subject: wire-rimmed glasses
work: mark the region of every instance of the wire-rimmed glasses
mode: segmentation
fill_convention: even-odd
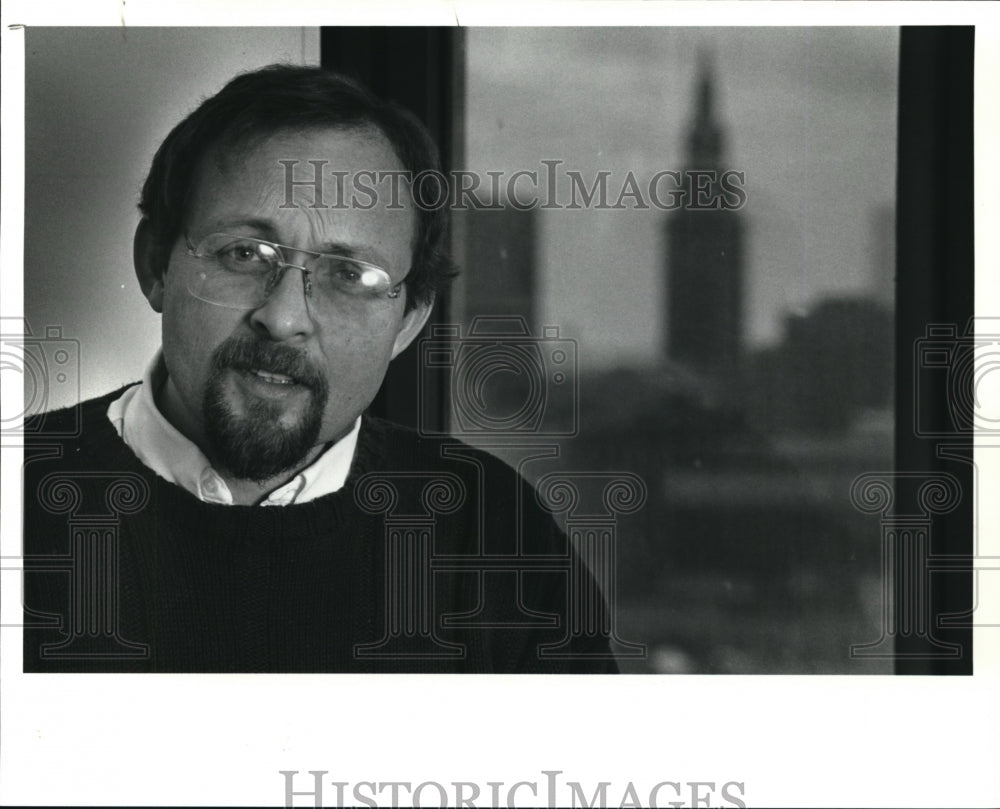
[[[376,265],[351,257],[309,251],[255,238],[222,233],[213,233],[204,237],[194,246],[186,236],[188,254],[204,262],[199,269],[191,273],[188,280],[188,291],[195,297],[205,302],[229,308],[252,309],[261,306],[280,282],[286,270],[295,269],[302,271],[305,295],[321,307],[345,299],[363,300],[392,299],[399,297],[402,282],[394,284],[388,272]],[[285,252],[302,254],[308,257],[302,265],[285,261]]]

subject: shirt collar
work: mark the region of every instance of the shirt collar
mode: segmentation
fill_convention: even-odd
[[[145,465],[161,477],[187,490],[204,502],[232,505],[233,499],[229,488],[198,447],[168,422],[155,403],[154,392],[166,379],[166,368],[163,362],[162,351],[158,351],[146,370],[141,383],[127,389],[121,397],[111,403],[107,413],[109,419],[126,444]],[[261,505],[287,505],[306,502],[339,490],[345,483],[355,451],[361,422],[359,416],[348,435],[329,447],[312,463],[261,501]]]

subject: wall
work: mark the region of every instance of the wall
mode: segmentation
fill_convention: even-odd
[[[159,319],[142,296],[132,270],[131,244],[138,217],[136,206],[140,189],[157,145],[177,122],[236,73],[278,61],[319,64],[319,29],[291,27],[287,28],[28,28],[26,37],[24,316],[34,335],[45,336],[47,327],[60,326],[63,339],[79,340],[80,373],[49,388],[45,409],[72,403],[77,395],[87,399],[139,378],[159,343]],[[44,405],[37,397],[31,406],[26,400],[30,413]]]

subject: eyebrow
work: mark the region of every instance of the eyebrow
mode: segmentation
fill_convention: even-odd
[[[225,219],[215,220],[210,227],[211,232],[227,233],[232,229],[238,229],[242,228],[254,230],[266,235],[269,241],[277,237],[277,232],[274,224],[271,220],[262,218],[249,217],[245,218]]]

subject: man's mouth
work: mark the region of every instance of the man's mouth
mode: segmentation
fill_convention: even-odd
[[[228,372],[235,375],[247,395],[272,399],[282,399],[308,392],[326,397],[327,382],[320,372],[309,360],[304,351],[247,338],[228,340],[217,349],[213,358],[214,372],[220,374]]]
[[[309,384],[303,379],[296,375],[250,365],[238,364],[231,367],[251,386],[251,390],[257,395],[284,395],[310,388]]]
[[[268,383],[279,385],[292,385],[297,384],[297,381],[291,377],[283,374],[252,368],[247,371]]]

